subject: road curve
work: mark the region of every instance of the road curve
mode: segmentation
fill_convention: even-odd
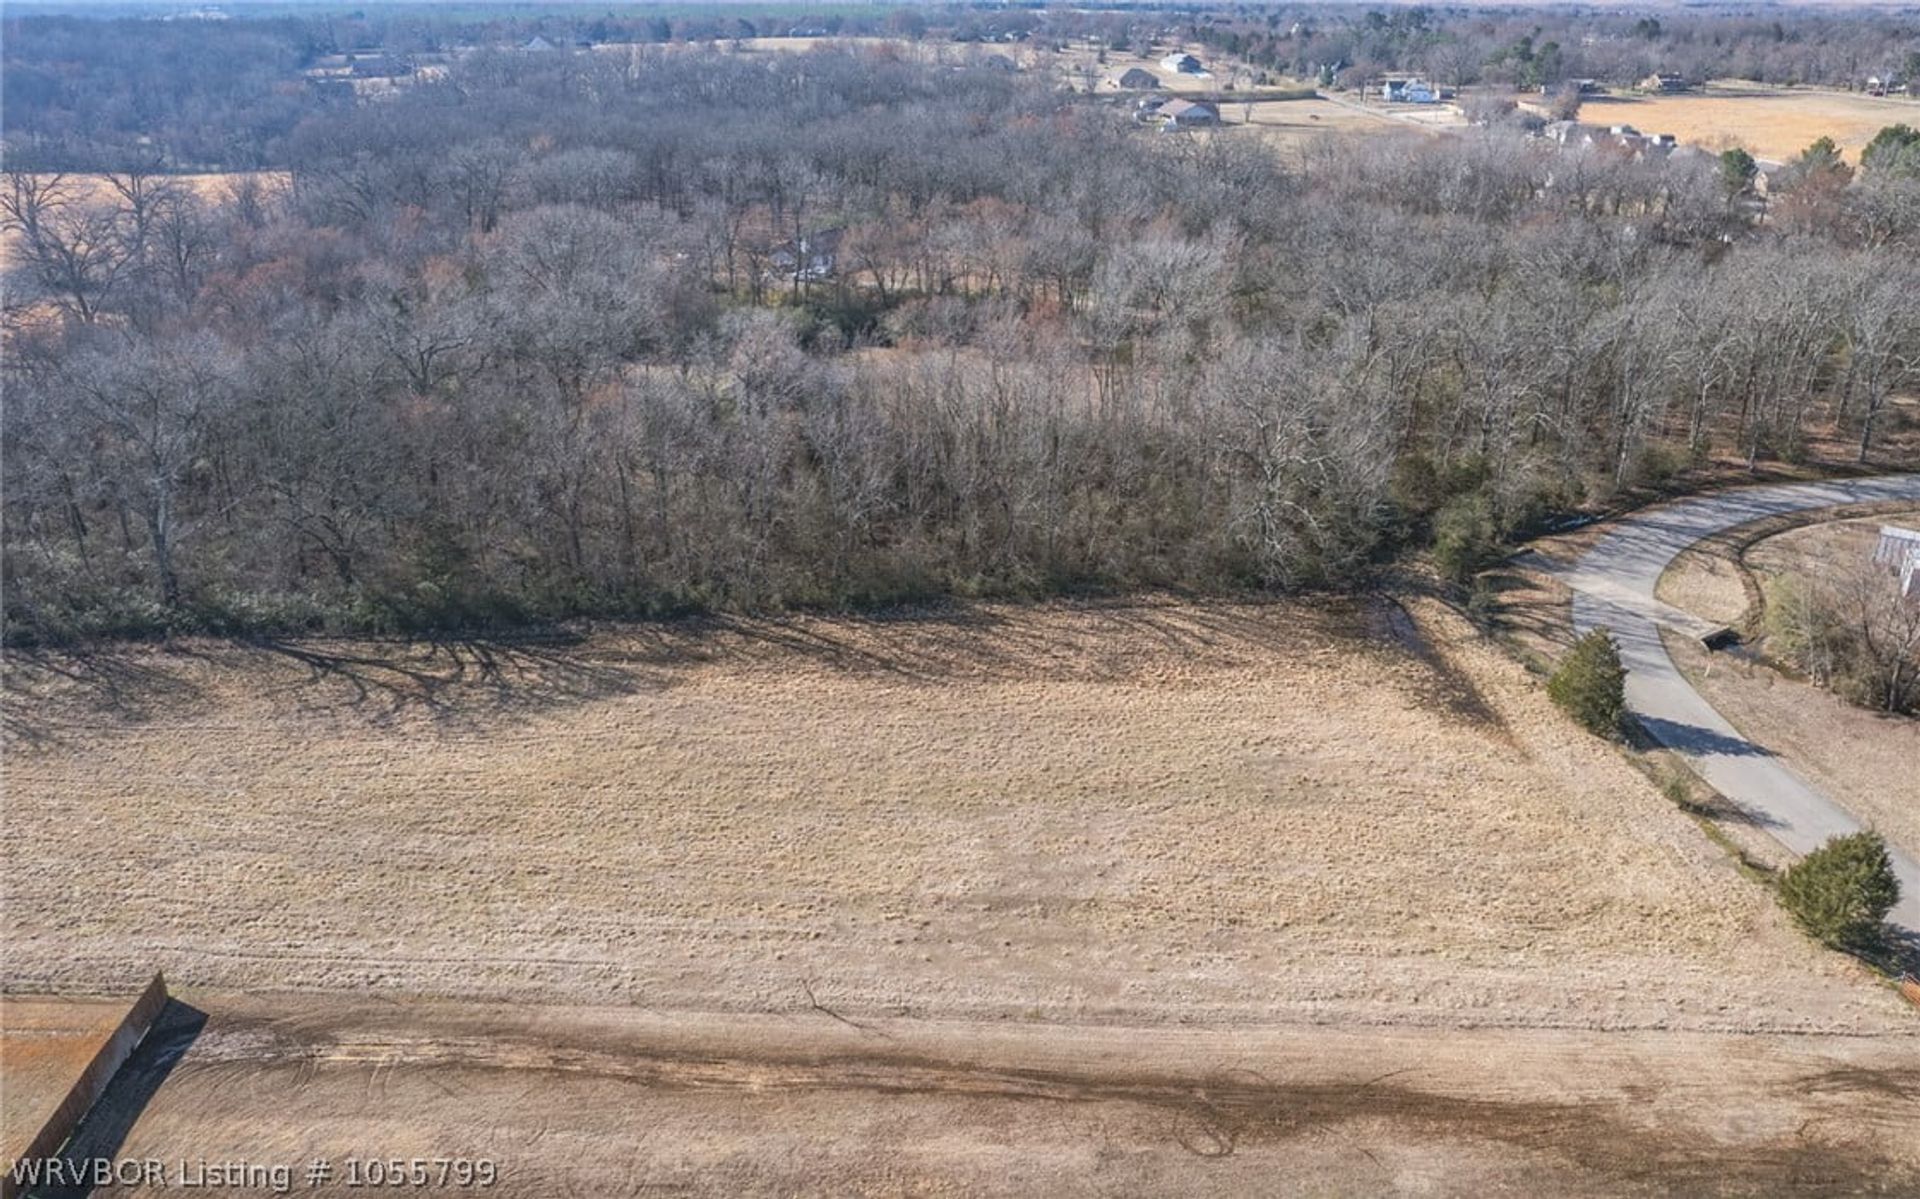
[[[1697,773],[1795,853],[1806,853],[1833,836],[1859,831],[1861,822],[1794,773],[1766,749],[1747,740],[1687,682],[1661,644],[1662,624],[1696,636],[1706,624],[1655,599],[1657,581],[1674,558],[1699,540],[1738,525],[1784,514],[1848,504],[1920,499],[1920,473],[1855,480],[1756,486],[1697,497],[1622,517],[1561,578],[1574,590],[1572,621],[1577,634],[1603,625],[1613,630],[1627,671],[1626,698],[1629,710],[1655,739],[1682,755]],[[1920,935],[1920,865],[1898,846],[1892,851],[1903,894],[1889,921]],[[1916,746],[1916,773],[1920,775],[1920,746]]]

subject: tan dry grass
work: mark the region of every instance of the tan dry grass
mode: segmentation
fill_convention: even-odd
[[[1848,160],[1858,163],[1859,152],[1883,126],[1920,121],[1920,102],[1821,91],[1741,92],[1711,90],[1698,93],[1668,96],[1619,96],[1590,99],[1582,108],[1581,120],[1604,124],[1627,123],[1647,133],[1673,133],[1679,140],[1716,151],[1740,145],[1761,159],[1785,163],[1821,136],[1832,136]]]
[[[785,1010],[810,979],[844,1011],[1145,1022],[1174,1020],[1757,1029],[1868,1029],[1909,1018],[1890,997],[1786,928],[1772,905],[1622,759],[1557,716],[1526,673],[1437,605],[1416,605],[1417,627],[1370,608],[1159,603],[1116,607],[975,608],[945,620],[817,619],[610,631],[575,647],[304,645],[278,652],[205,645],[77,659],[15,659],[9,703],[7,972],[12,987],[83,987],[163,966],[181,984],[639,1003],[655,1007]]]

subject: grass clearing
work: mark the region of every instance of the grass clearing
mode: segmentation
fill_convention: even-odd
[[[1715,87],[1698,93],[1655,96],[1614,96],[1590,98],[1581,108],[1581,120],[1597,124],[1630,124],[1646,133],[1671,133],[1681,141],[1716,151],[1740,145],[1764,161],[1787,162],[1820,137],[1832,136],[1848,160],[1857,164],[1861,150],[1885,125],[1920,122],[1920,101],[1811,90],[1772,91],[1749,88]]]
[[[808,984],[846,1013],[1144,1023],[1184,1021],[1868,1031],[1910,1018],[1897,1003],[1785,926],[1774,906],[1613,750],[1558,716],[1528,674],[1438,604],[1364,605],[1161,603],[971,609],[927,619],[740,621],[606,631],[576,645],[442,646],[331,643],[248,649],[209,643],[71,659],[15,655],[9,667],[10,987],[96,989],[158,966],[183,987],[347,991],[716,1010],[785,1010]]]

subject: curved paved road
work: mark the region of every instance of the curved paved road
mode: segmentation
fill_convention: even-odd
[[[1833,836],[1860,830],[1861,823],[1786,767],[1767,750],[1748,741],[1687,683],[1663,647],[1658,630],[1664,625],[1697,636],[1713,626],[1654,599],[1661,573],[1686,547],[1717,532],[1755,520],[1793,512],[1854,503],[1920,499],[1920,473],[1857,480],[1758,486],[1694,498],[1622,518],[1569,570],[1557,572],[1573,589],[1573,626],[1579,634],[1601,625],[1614,631],[1627,670],[1627,706],[1651,735],[1678,753],[1720,793],[1739,804],[1790,850],[1804,854]],[[1889,919],[1912,933],[1920,933],[1920,865],[1898,847],[1892,852],[1903,895]],[[1916,775],[1920,777],[1920,745],[1915,748]]]

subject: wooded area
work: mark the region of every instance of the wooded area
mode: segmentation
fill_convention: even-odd
[[[675,46],[612,55],[481,52],[389,100],[309,111],[263,158],[291,171],[209,200],[152,171],[121,171],[103,190],[46,172],[10,170],[2,199],[14,247],[5,384],[5,625],[17,643],[176,630],[419,629],[559,618],[1143,587],[1226,589],[1346,584],[1441,524],[1484,541],[1713,454],[1794,459],[1813,430],[1839,427],[1870,460],[1892,399],[1920,377],[1920,182],[1902,172],[1813,161],[1783,175],[1763,226],[1710,155],[1654,161],[1554,151],[1506,129],[1317,142],[1295,163],[1232,136],[1163,136],[1018,73],[917,65],[880,47],[752,57]]]

